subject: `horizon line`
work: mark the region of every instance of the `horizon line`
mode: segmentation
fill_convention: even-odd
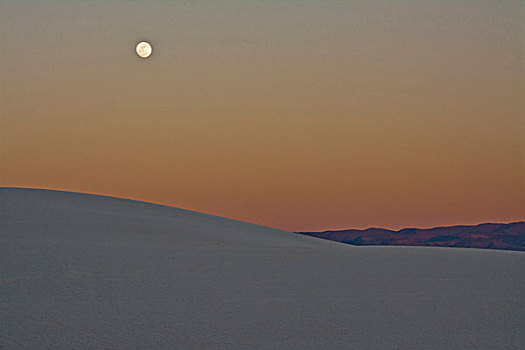
[[[422,230],[426,230],[442,228],[463,227],[472,227],[489,224],[498,225],[504,225],[521,223],[525,223],[525,219],[516,221],[506,221],[500,222],[484,221],[473,224],[463,224],[443,225],[423,227],[405,227],[398,229],[392,229],[383,227],[371,226],[363,228],[340,228],[310,231],[303,231],[285,230],[281,228],[252,222],[237,218],[220,215],[191,208],[173,205],[160,202],[155,202],[135,197],[122,197],[110,194],[105,194],[98,192],[92,192],[50,187],[28,187],[1,185],[0,183],[0,189],[16,189],[43,190],[68,193],[92,195],[124,200],[128,200],[178,209],[209,215],[266,227],[294,233],[316,233],[337,232],[353,230],[358,231],[364,231],[374,229],[379,229],[394,232],[398,232],[409,229]]]

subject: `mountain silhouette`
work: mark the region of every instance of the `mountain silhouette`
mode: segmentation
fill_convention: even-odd
[[[359,246],[380,245],[427,246],[453,247],[495,249],[525,251],[525,222],[503,223],[487,223],[470,226],[462,226],[439,227],[429,229],[407,228],[396,231],[380,228],[370,228],[362,230],[356,229],[316,232],[296,232],[306,235]]]

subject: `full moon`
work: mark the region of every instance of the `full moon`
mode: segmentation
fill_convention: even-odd
[[[138,43],[136,47],[136,53],[142,58],[148,58],[152,53],[152,49],[151,45],[147,42],[143,41],[143,42]]]

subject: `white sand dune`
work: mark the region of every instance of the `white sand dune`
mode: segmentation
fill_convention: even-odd
[[[469,249],[416,247],[356,247],[184,210],[117,198],[44,190],[1,188],[0,193],[0,349],[107,349],[463,349],[523,349],[525,341],[525,253]]]

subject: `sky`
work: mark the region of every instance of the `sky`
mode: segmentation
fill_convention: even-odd
[[[525,220],[525,6],[523,1],[410,1],[406,0],[364,1],[57,1],[0,0],[0,186],[33,187],[93,193],[150,201],[293,231],[378,227],[393,229]],[[153,55],[146,60],[135,55],[135,45],[145,39],[153,45]]]

